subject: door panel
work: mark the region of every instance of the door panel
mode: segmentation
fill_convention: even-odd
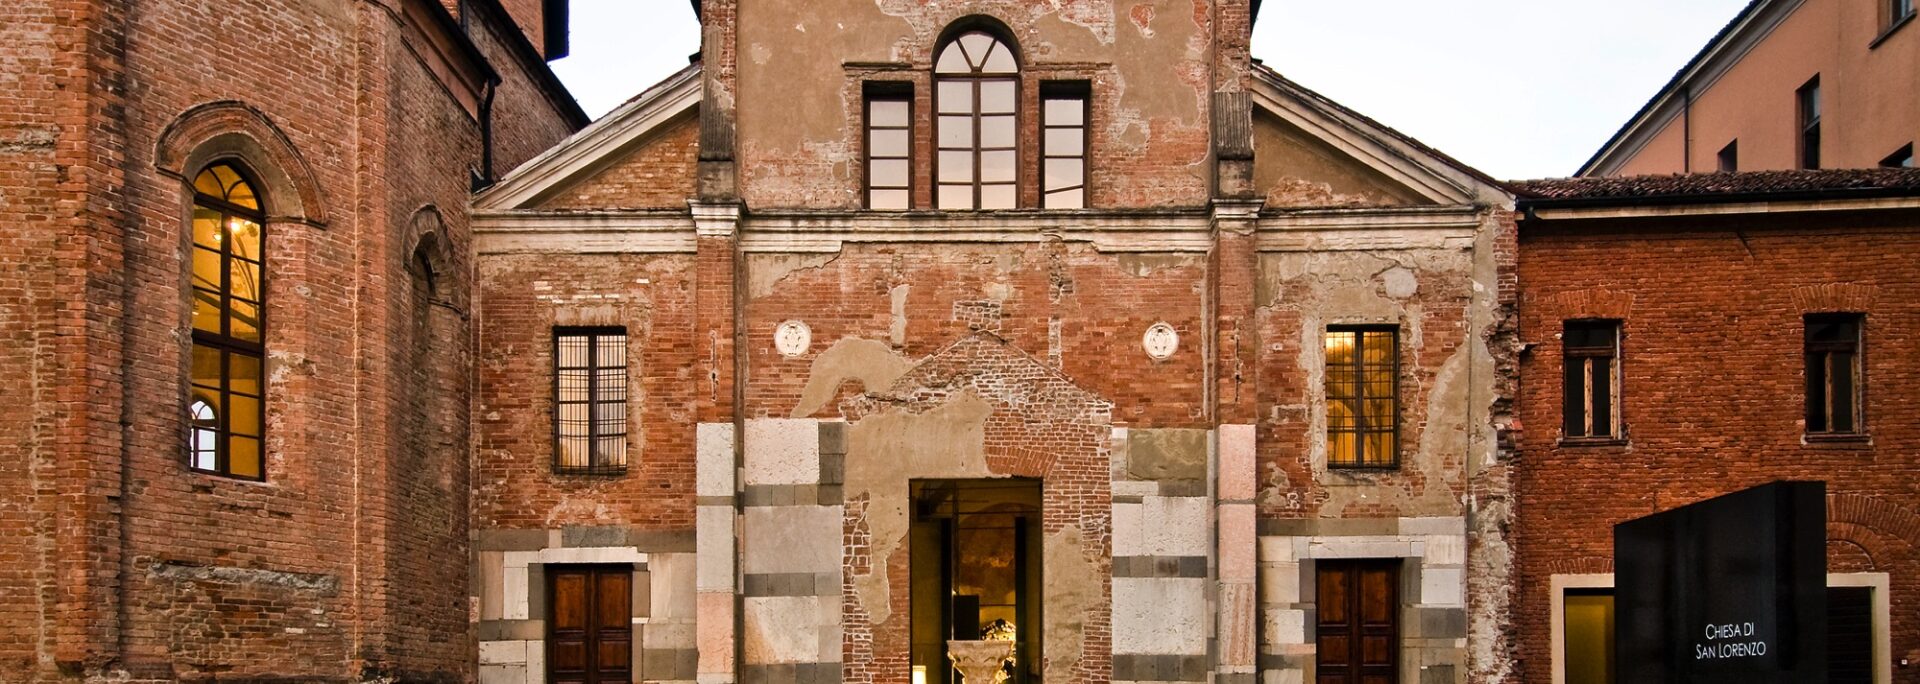
[[[550,609],[548,625],[547,680],[556,684],[630,684],[632,644],[631,617],[632,574],[630,566],[548,566]]]
[[[1398,684],[1399,561],[1370,561],[1319,561],[1316,577],[1317,684]]]

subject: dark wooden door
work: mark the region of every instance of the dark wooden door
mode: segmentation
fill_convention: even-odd
[[[1828,591],[1828,632],[1829,684],[1871,684],[1875,670],[1873,623],[1873,590],[1868,587],[1831,587]]]
[[[547,651],[547,681],[553,684],[628,684],[632,682],[632,625],[631,615],[632,575],[630,567],[566,566],[548,566],[546,572],[549,582],[549,603]]]
[[[1397,684],[1399,621],[1398,573],[1399,561],[1369,561],[1318,561],[1317,566],[1317,684]]]

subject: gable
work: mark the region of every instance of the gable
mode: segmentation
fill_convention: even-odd
[[[652,87],[559,144],[522,164],[475,197],[474,208],[482,213],[542,208],[577,208],[583,206],[624,206],[616,200],[661,202],[678,191],[672,187],[650,190],[642,195],[622,195],[622,189],[638,187],[641,178],[649,173],[691,186],[693,174],[670,172],[683,157],[678,151],[697,143],[697,113],[701,95],[701,68],[695,64]],[[678,192],[681,201],[671,206],[683,209],[689,192]],[[648,159],[658,162],[661,168],[649,168]],[[615,175],[602,176],[611,169]],[[582,200],[582,190],[590,191]]]
[[[697,108],[662,124],[646,137],[615,153],[600,165],[588,169],[561,184],[536,201],[533,208],[545,210],[580,209],[683,209],[695,194],[699,134]]]
[[[1256,189],[1263,194],[1268,207],[1372,207],[1432,205],[1432,201],[1332,145],[1267,111],[1255,111],[1253,123],[1255,155],[1254,180]]]

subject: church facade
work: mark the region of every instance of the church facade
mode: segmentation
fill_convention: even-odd
[[[1510,196],[1482,175],[1285,79],[1247,54],[1254,9],[1244,2],[741,3],[707,0],[701,60],[509,174],[474,200],[473,570],[478,674],[482,681],[955,682],[949,661],[974,653],[997,680],[1024,682],[1466,682],[1504,677],[1505,469],[1497,427],[1505,418],[1502,345],[1513,234]]]

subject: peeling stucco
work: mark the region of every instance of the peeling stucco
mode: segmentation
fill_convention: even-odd
[[[1102,575],[1097,565],[1089,560],[1079,527],[1069,525],[1045,538],[1043,552],[1043,593],[1046,603],[1044,635],[1048,663],[1044,669],[1048,683],[1072,681],[1071,674],[1084,656],[1085,622],[1094,605],[1103,599]]]
[[[849,381],[859,381],[866,391],[879,391],[889,386],[911,367],[911,361],[893,350],[888,344],[872,340],[848,338],[836,342],[814,359],[807,382],[792,414],[794,418],[808,417],[823,408],[837,393],[842,384]]]

